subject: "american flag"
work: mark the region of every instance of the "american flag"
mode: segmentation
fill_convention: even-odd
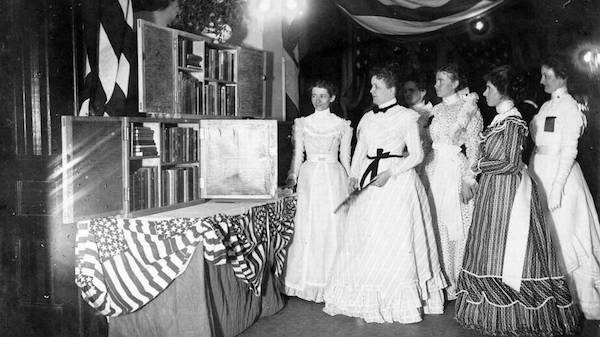
[[[79,116],[104,115],[117,116],[137,113],[137,102],[127,101],[131,94],[136,92],[137,81],[135,76],[136,58],[136,37],[133,27],[133,9],[131,0],[97,0],[95,1],[82,1],[83,36],[86,56],[84,81],[81,96],[82,101]],[[134,72],[130,71],[133,66]]]
[[[303,29],[302,22],[297,14],[293,11],[288,9],[284,6],[285,10],[285,14],[282,19],[282,35],[283,49],[284,81],[286,98],[285,105],[285,113],[286,119],[291,120],[299,116],[299,84],[298,80],[299,76],[299,42]]]
[[[483,14],[497,7],[507,0],[334,0],[338,7],[358,23],[367,29],[376,33],[390,35],[409,35],[429,33],[460,22]]]
[[[219,265],[226,263],[226,248],[206,220],[181,218],[158,221],[134,220],[108,217],[79,222],[76,238],[76,283],[80,289],[82,297],[99,312],[106,316],[116,316],[137,310],[160,294],[169,284],[185,270],[198,244],[203,241],[205,249],[204,259],[216,261]]]
[[[176,278],[183,273],[196,249],[203,249],[204,259],[216,265],[224,265],[230,263],[236,277],[246,284],[256,296],[260,295],[264,272],[273,272],[277,278],[282,274],[286,250],[293,234],[293,220],[295,213],[295,197],[285,197],[274,202],[254,207],[242,214],[231,216],[219,214],[204,218],[173,218],[161,220],[127,219],[108,217],[81,221],[77,224],[75,281],[87,303],[105,316],[117,316],[136,311],[156,297]],[[270,257],[274,257],[274,266],[269,265]]]

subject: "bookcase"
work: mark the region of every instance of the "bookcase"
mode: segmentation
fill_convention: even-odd
[[[277,122],[273,120],[156,118],[106,117],[84,117],[62,116],[62,145],[63,222],[68,223],[90,217],[117,215],[134,217],[191,205],[215,198],[228,199],[268,199],[274,197],[277,186]]]
[[[194,118],[200,116],[207,118],[240,117],[268,117],[270,113],[267,107],[267,95],[271,55],[265,51],[213,43],[205,37],[173,29],[162,27],[143,20],[137,20],[138,55],[138,83],[139,111],[153,117],[182,118]]]

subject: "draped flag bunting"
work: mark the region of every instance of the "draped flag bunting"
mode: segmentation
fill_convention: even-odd
[[[136,84],[130,80],[132,66],[135,66],[136,50],[136,37],[133,27],[133,9],[131,0],[96,0],[96,1],[82,1],[83,36],[86,58],[84,81],[81,96],[82,101],[79,113],[80,116],[97,115],[124,115],[129,114],[126,110],[127,97],[131,90]]]
[[[289,13],[283,16],[282,23],[282,40],[284,49],[283,54],[285,93],[285,113],[286,119],[291,120],[299,116],[299,85],[298,81],[299,77],[299,42],[302,30],[301,23],[297,16]]]
[[[216,265],[230,264],[236,277],[246,284],[256,296],[260,295],[265,267],[278,279],[282,274],[286,251],[293,235],[293,220],[295,212],[295,197],[285,197],[274,202],[254,207],[242,214],[231,216],[220,214],[204,218],[179,218],[160,220],[125,219],[112,217],[92,219],[79,222],[76,238],[76,256],[75,281],[85,301],[104,316],[117,316],[136,311],[159,295],[176,278],[185,270],[199,243],[204,253],[204,259]]]
[[[431,32],[480,15],[502,4],[506,0],[334,0],[338,7],[358,23],[367,29],[376,33],[391,35],[411,35]]]

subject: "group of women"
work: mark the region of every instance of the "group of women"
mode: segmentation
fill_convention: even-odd
[[[416,81],[407,81],[403,88],[408,108],[399,105],[396,99],[398,79],[393,67],[385,66],[372,71],[371,91],[374,107],[363,116],[357,128],[356,148],[350,162],[351,124],[329,112],[329,106],[336,98],[333,86],[327,82],[317,82],[310,93],[315,113],[295,120],[294,128],[295,151],[288,183],[297,185],[296,231],[289,250],[285,286],[286,294],[317,302],[325,302],[324,311],[331,315],[341,314],[361,318],[368,322],[389,322],[412,323],[422,320],[422,314],[442,314],[445,302],[455,300],[456,319],[461,325],[489,334],[563,335],[578,332],[583,314],[587,319],[600,319],[600,227],[593,200],[576,159],[578,140],[585,126],[585,118],[566,88],[568,76],[566,64],[556,56],[542,62],[540,82],[551,96],[528,126],[515,106],[520,101],[520,78],[510,66],[497,67],[484,76],[486,103],[497,111],[495,117],[485,129],[477,104],[478,95],[468,91],[457,67],[453,65],[442,66],[436,73],[435,90],[442,102],[434,106],[423,104],[424,86]],[[536,145],[528,167],[523,163],[521,153],[529,133]],[[336,213],[335,208],[353,190],[355,197],[348,207]]]

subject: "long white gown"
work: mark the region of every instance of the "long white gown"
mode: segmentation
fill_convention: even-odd
[[[531,120],[530,129],[536,146],[530,161],[529,171],[538,184],[548,222],[552,225],[560,247],[563,265],[566,270],[572,295],[580,304],[586,319],[600,319],[600,226],[594,202],[580,167],[576,160],[578,140],[583,131],[585,117],[580,111],[575,101],[565,88],[559,88],[552,94],[552,98],[541,107],[539,113]],[[548,211],[547,202],[554,188],[562,191],[561,207],[553,211]]]
[[[294,126],[294,156],[289,176],[294,179],[297,177],[297,208],[295,218],[295,233],[288,252],[287,267],[285,279],[285,290],[286,294],[317,302],[323,302],[323,291],[330,274],[338,244],[338,238],[344,219],[345,211],[334,215],[334,210],[348,195],[347,178],[350,165],[350,146],[352,135],[352,129],[349,122],[333,114],[328,110],[317,111],[309,116],[296,119]]]
[[[375,114],[371,111],[364,115],[358,126],[358,139],[351,167],[351,176],[360,180],[363,174],[374,161],[366,156],[374,157],[378,151],[400,156],[407,148],[408,155],[402,158],[393,157],[378,160],[378,173],[390,169],[393,175],[383,187],[370,186],[350,204],[341,245],[330,280],[325,292],[325,312],[331,315],[340,314],[362,318],[367,322],[390,322],[411,323],[421,321],[423,310],[427,313],[442,313],[444,280],[439,263],[426,193],[416,173],[414,168],[423,158],[417,122],[419,115],[414,111],[395,105],[384,113]]]
[[[457,279],[461,269],[468,231],[471,224],[473,209],[473,199],[466,204],[460,201],[460,195],[463,181],[470,184],[475,184],[475,175],[470,168],[479,160],[479,134],[483,128],[483,123],[481,115],[476,105],[465,97],[455,94],[446,98],[432,109],[433,119],[429,128],[432,145],[432,150],[426,159],[425,170],[426,176],[424,182],[428,189],[434,225],[437,232],[444,270],[449,286],[446,290],[448,299],[452,300],[456,298],[455,288]],[[462,153],[461,145],[466,147],[466,155]]]

